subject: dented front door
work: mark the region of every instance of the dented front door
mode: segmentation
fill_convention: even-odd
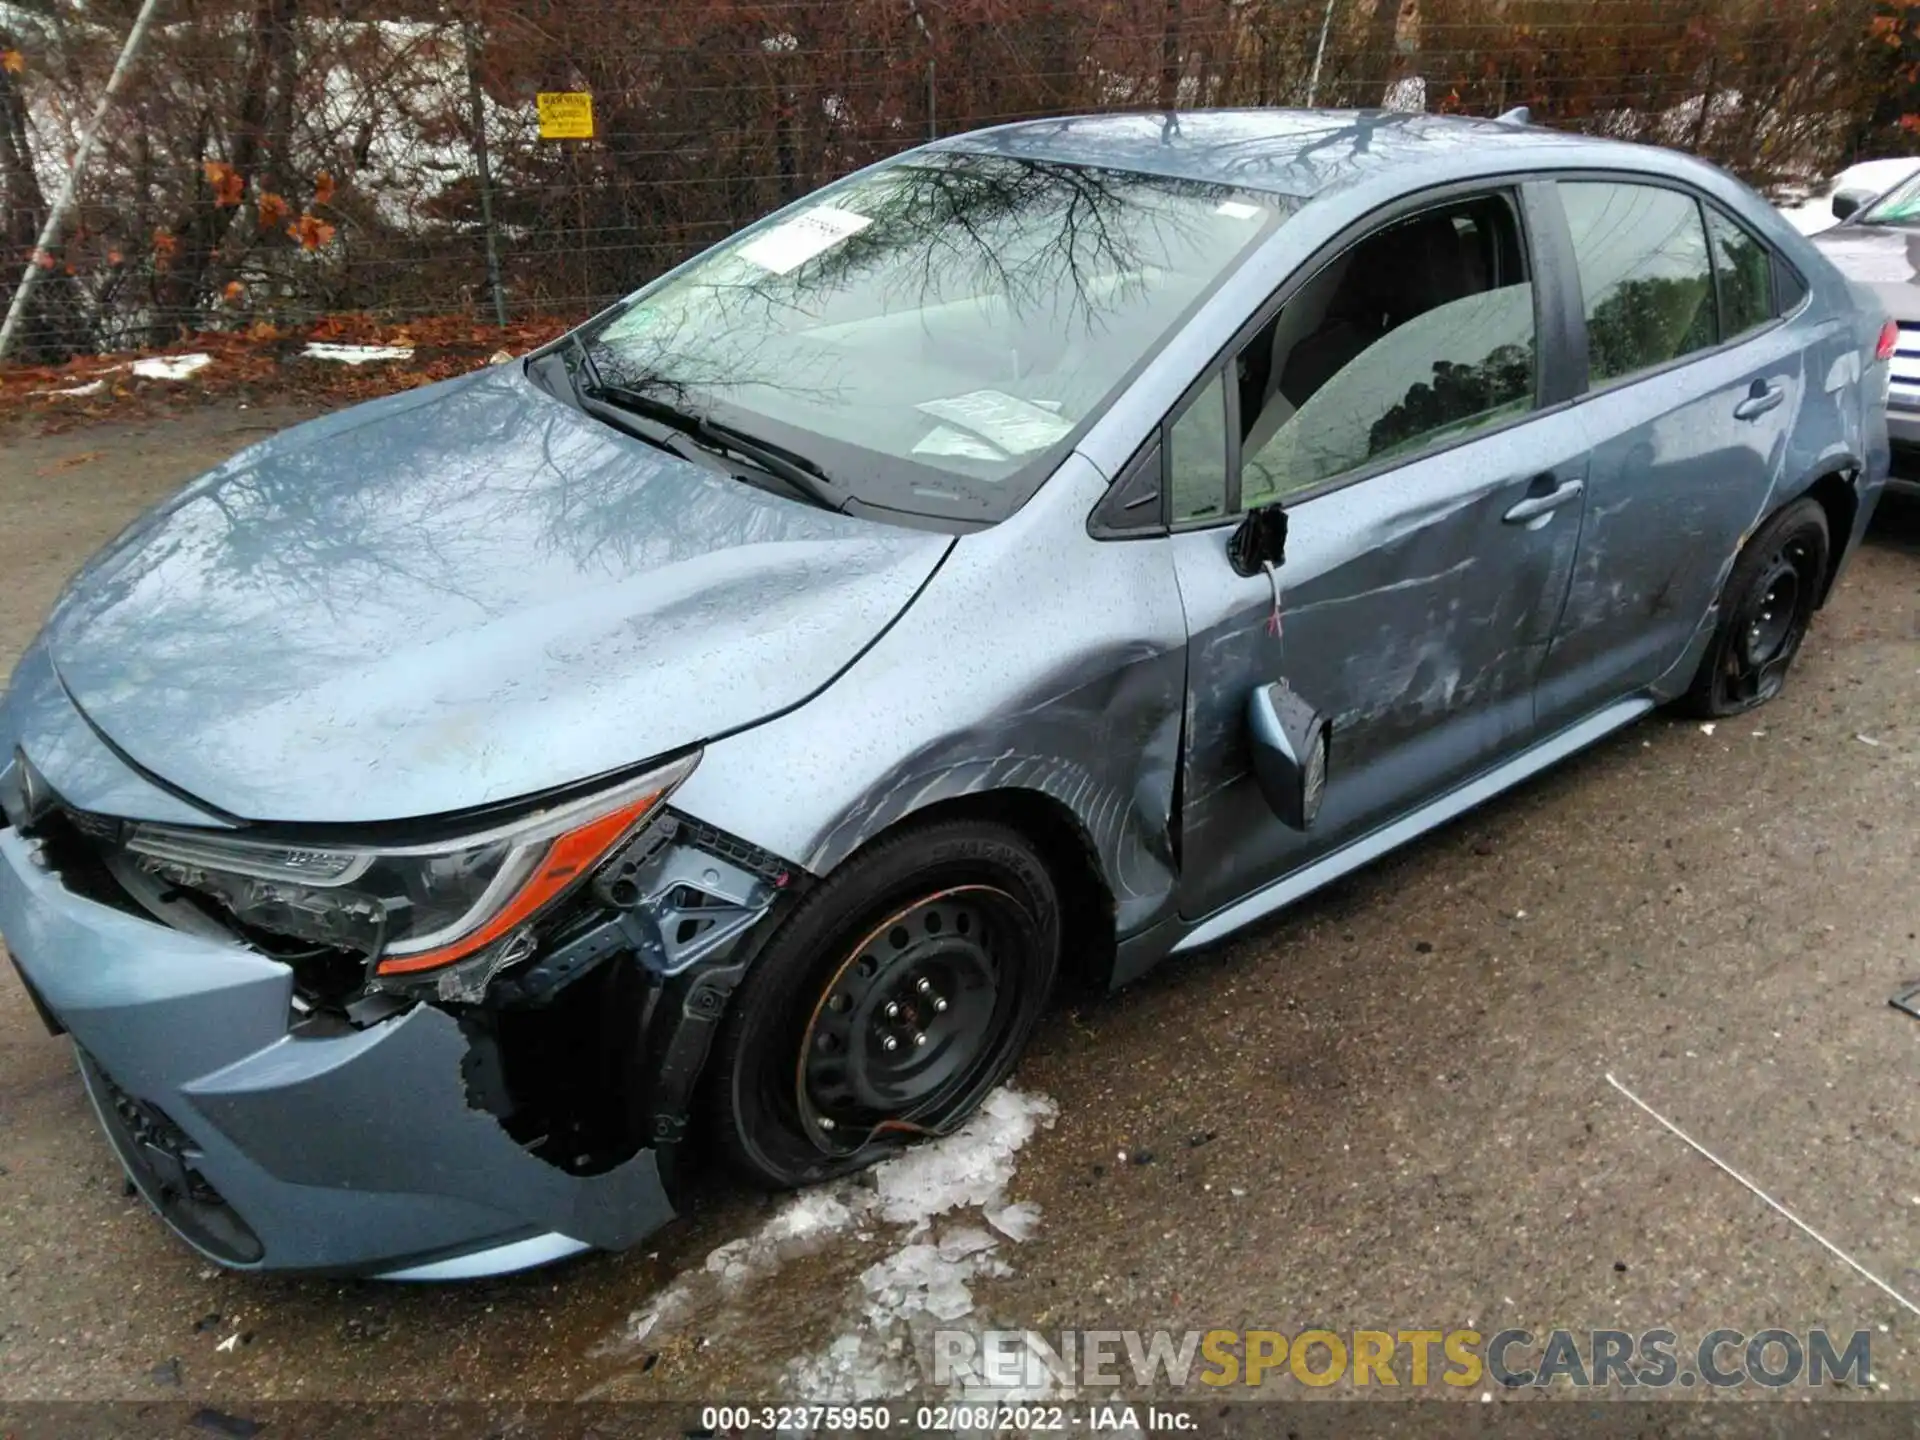
[[[1181,913],[1199,917],[1359,836],[1525,745],[1533,732],[1533,689],[1567,591],[1578,538],[1587,458],[1584,428],[1565,407],[1290,506],[1286,561],[1279,571],[1279,625],[1274,624],[1274,590],[1265,577],[1242,578],[1227,561],[1228,526],[1170,536],[1190,634],[1188,724],[1183,776]],[[1331,721],[1330,773],[1324,808],[1308,832],[1291,830],[1276,820],[1252,773],[1244,716],[1249,691],[1282,678]]]

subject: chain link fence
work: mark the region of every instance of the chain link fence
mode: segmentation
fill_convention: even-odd
[[[165,0],[128,81],[114,100],[61,242],[43,251],[35,243],[135,16],[136,0],[0,0],[0,306],[29,262],[42,269],[10,358],[48,364],[82,353],[170,344],[184,332],[298,328],[328,314],[365,311],[389,320],[463,313],[484,322],[587,313],[763,213],[825,181],[934,136],[1019,119],[1118,109],[1314,103],[1492,114],[1524,103],[1538,123],[1694,149],[1766,189],[1808,183],[1853,159],[1906,149],[1920,109],[1920,0],[760,0],[470,0],[448,5],[338,0]],[[540,95],[591,95],[591,138],[542,138]]]

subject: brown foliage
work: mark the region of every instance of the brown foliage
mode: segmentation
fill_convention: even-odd
[[[550,341],[579,317],[541,317],[500,329],[462,316],[421,317],[403,325],[365,313],[329,315],[297,330],[284,330],[261,321],[242,331],[214,331],[189,335],[160,354],[208,354],[213,362],[183,383],[135,377],[127,355],[85,357],[60,366],[0,366],[0,413],[55,430],[94,420],[164,413],[213,401],[291,399],[343,405],[446,379],[485,364],[504,352],[520,356]],[[412,347],[410,359],[356,366],[303,358],[307,342]],[[88,389],[98,381],[102,388],[87,394],[56,393]]]
[[[342,309],[400,315],[491,312],[470,76],[479,86],[507,304],[514,315],[587,312],[807,189],[928,137],[1019,118],[1125,107],[1304,104],[1326,12],[1317,0],[610,0],[590,5],[464,0],[460,6],[366,5],[356,0],[180,0],[190,21],[156,30],[87,185],[83,210],[57,260],[76,271],[61,329],[30,329],[27,357],[55,361],[79,348],[165,347],[180,333],[264,323],[292,333]],[[1920,103],[1920,0],[1334,0],[1313,94],[1318,104],[1377,105],[1396,81],[1422,80],[1429,109],[1489,114],[1526,103],[1540,122],[1696,149],[1762,186],[1819,174],[1889,146],[1908,149]],[[0,66],[0,101],[24,92],[43,116],[82,116],[113,61],[118,30],[75,23],[49,55]],[[546,89],[593,92],[597,134],[592,141],[541,142],[533,126],[534,95]],[[30,251],[34,201],[0,234],[0,304]],[[0,200],[7,194],[7,127],[0,123]]]

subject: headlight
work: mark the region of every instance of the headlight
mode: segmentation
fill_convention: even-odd
[[[306,846],[153,825],[134,826],[125,844],[144,868],[176,885],[214,897],[244,925],[377,957],[376,973],[389,976],[439,969],[498,945],[527,947],[526,922],[588,875],[644,822],[697,765],[697,753],[599,794],[534,813],[517,821],[441,843],[396,847]]]

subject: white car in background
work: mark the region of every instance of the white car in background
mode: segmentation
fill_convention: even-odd
[[[1907,173],[1878,189],[1838,181],[1828,204],[1833,223],[1808,238],[1857,287],[1871,292],[1897,326],[1888,380],[1887,417],[1894,464],[1887,488],[1920,496],[1920,159],[1868,163],[1884,167],[1903,166]],[[1842,174],[1839,181],[1849,182],[1870,167],[1864,164]],[[1884,168],[1866,178],[1879,178],[1890,172]]]
[[[1892,189],[1920,170],[1920,156],[1865,161],[1847,168],[1831,179],[1824,188],[1795,203],[1778,207],[1784,217],[1802,233],[1810,235],[1821,232],[1835,225],[1838,219],[1834,202],[1844,196],[1851,196],[1854,210]]]

